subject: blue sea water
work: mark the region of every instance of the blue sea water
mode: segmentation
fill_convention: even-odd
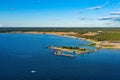
[[[91,43],[83,40],[82,40],[65,37],[52,35],[42,34],[0,34],[0,80],[120,80],[120,50],[114,49],[101,49],[100,51],[91,53],[89,54],[79,55],[75,58],[64,57],[56,56],[52,53],[54,53],[54,50],[51,50],[47,47],[52,45],[55,46],[64,46],[62,45],[69,46],[75,46],[84,47],[83,45],[86,44]],[[94,49],[94,47],[86,47],[86,48],[90,49]],[[34,73],[30,72],[32,71],[37,71]]]

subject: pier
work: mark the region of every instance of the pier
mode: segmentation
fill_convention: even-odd
[[[77,57],[75,55],[63,53],[60,51],[55,51],[54,55],[59,56],[72,57],[72,58]]]
[[[65,47],[67,46],[62,47],[58,47],[50,46],[49,48],[53,50],[55,50],[54,55],[58,56],[71,57],[73,58],[77,56],[78,55],[83,54],[87,54],[95,52],[101,49],[102,46],[100,45],[103,43],[99,43],[101,44],[97,45],[95,49],[91,50],[83,48],[75,47]],[[75,52],[75,54],[70,54],[74,52]],[[69,53],[66,53],[67,52]]]

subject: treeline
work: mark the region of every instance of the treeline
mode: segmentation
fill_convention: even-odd
[[[94,43],[90,44],[86,44],[83,46],[96,46],[96,44]]]
[[[78,51],[78,49],[82,51],[83,51],[87,50],[84,48],[80,48],[76,46],[76,47],[67,46],[63,46],[60,48],[67,49],[77,49]]]
[[[82,37],[88,39],[90,39],[98,41],[107,41],[105,40],[110,41],[120,41],[120,28],[90,28],[92,27],[85,28],[71,27],[67,28],[69,27],[65,28],[67,27],[50,27],[52,28],[46,27],[1,27],[0,29],[0,33],[11,32],[17,31],[24,32],[34,31],[39,32],[76,32],[79,34],[75,36],[80,37]],[[99,32],[97,31],[101,31],[103,32],[99,34],[94,36],[80,36],[83,34],[90,32]]]
[[[94,36],[82,36],[83,38],[90,39],[97,41],[120,41],[120,32],[103,32],[99,34]]]
[[[116,32],[120,31],[120,28],[94,28],[90,27],[86,28],[81,27],[83,28],[79,27],[81,28],[77,27],[50,27],[52,28],[46,27],[1,27],[0,30],[0,32],[8,32],[19,31],[24,32],[31,31],[44,32],[77,32],[81,34],[83,34],[89,32],[96,32],[100,30],[105,32],[108,31],[118,31]]]

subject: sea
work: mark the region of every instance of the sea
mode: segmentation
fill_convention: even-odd
[[[95,47],[89,46],[83,46],[86,44],[90,44],[91,42],[86,41],[78,39],[79,38],[72,38],[64,36],[60,36],[44,34],[25,34],[1,33],[0,36],[0,80],[120,80],[120,50],[118,49],[102,49],[98,51],[87,54],[84,54],[78,55],[74,58],[61,56],[55,56],[54,53],[55,51],[48,48],[50,46],[76,46],[82,47],[89,49],[95,49]]]

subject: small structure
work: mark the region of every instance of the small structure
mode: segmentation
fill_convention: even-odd
[[[98,33],[101,33],[103,31],[98,31]]]
[[[82,35],[85,36],[94,36],[98,34],[99,33],[93,32],[89,32]]]
[[[38,71],[33,70],[29,72],[33,73],[36,73]]]

